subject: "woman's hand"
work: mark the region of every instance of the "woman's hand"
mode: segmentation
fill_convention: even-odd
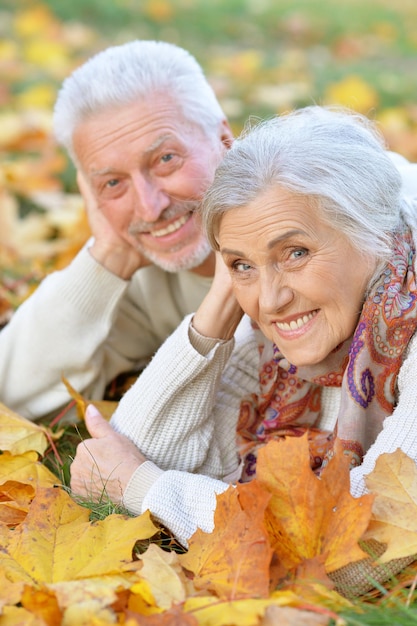
[[[94,243],[89,249],[90,254],[102,265],[111,272],[116,275],[125,280],[129,280],[135,271],[152,263],[120,236],[116,232],[110,223],[99,208],[95,197],[88,182],[85,178],[81,171],[77,171],[77,183],[80,191],[83,198],[91,231],[94,238]]]
[[[203,336],[226,340],[232,338],[239,323],[243,315],[243,312],[234,295],[230,274],[219,252],[216,252],[216,260],[215,275],[210,290],[195,314],[193,320],[193,327]]]
[[[92,438],[84,441],[78,445],[75,457],[71,466],[71,489],[74,494],[98,501],[105,495],[115,504],[121,503],[125,489],[133,473],[146,459],[128,438],[116,432],[93,405],[88,405],[85,417],[86,426]]]

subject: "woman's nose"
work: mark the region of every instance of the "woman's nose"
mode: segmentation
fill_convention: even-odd
[[[259,307],[262,312],[266,314],[274,314],[283,308],[291,302],[294,296],[293,292],[285,278],[285,273],[272,268],[269,269],[273,271],[269,271],[263,272],[260,280],[259,295]]]

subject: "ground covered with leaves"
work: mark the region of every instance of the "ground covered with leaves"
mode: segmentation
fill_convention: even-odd
[[[0,406],[0,626],[147,624],[221,626],[346,624],[417,625],[416,593],[417,569],[412,556],[417,553],[417,479],[415,466],[400,454],[383,456],[368,481],[371,494],[356,501],[349,495],[347,470],[337,454],[320,481],[309,469],[305,440],[297,439],[264,448],[256,482],[230,490],[218,499],[214,534],[195,533],[187,553],[147,515],[131,519],[105,499],[97,506],[72,500],[68,491],[69,460],[84,431],[82,421],[71,427],[58,418],[48,425],[34,425]],[[142,2],[90,0],[45,0],[44,4],[26,0],[3,0],[0,17],[0,325],[4,325],[47,273],[66,265],[90,235],[82,203],[75,184],[74,169],[52,139],[52,109],[59,83],[82,61],[101,48],[137,37],[166,39],[190,49],[203,66],[237,134],[250,114],[263,117],[315,102],[345,104],[377,120],[390,148],[416,162],[417,158],[417,104],[415,99],[417,68],[417,4],[412,0],[395,4],[387,0],[279,0],[211,0],[149,0]],[[351,575],[346,586],[346,567],[361,562],[361,587]],[[76,402],[81,416],[86,405],[74,390],[69,390],[69,404]]]
[[[4,453],[0,457],[0,625],[33,624],[37,626],[65,626],[125,624],[130,626],[141,625],[239,626],[360,624],[385,622],[360,621],[367,614],[363,600],[358,604],[355,598],[376,588],[383,599],[386,617],[404,614],[408,621],[386,623],[414,623],[417,615],[409,605],[417,578],[417,566],[414,561],[417,550],[417,467],[401,451],[380,456],[374,471],[367,478],[368,494],[356,499],[350,495],[348,461],[336,446],[333,457],[319,479],[310,468],[307,436],[267,444],[259,454],[257,477],[252,482],[231,487],[217,499],[214,531],[209,534],[199,530],[191,537],[187,552],[173,542],[169,546],[166,531],[153,522],[148,512],[136,518],[114,512],[99,520],[92,518],[90,510],[71,498],[66,488],[42,461],[50,448],[55,448],[64,432],[31,423],[0,405],[0,446]],[[382,595],[382,583],[391,585]]]

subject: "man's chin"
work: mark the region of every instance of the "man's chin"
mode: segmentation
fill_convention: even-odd
[[[212,250],[208,242],[204,241],[199,244],[194,250],[187,250],[172,252],[171,255],[165,255],[150,251],[142,251],[152,263],[167,272],[174,273],[182,271],[195,269],[205,262],[211,253]]]

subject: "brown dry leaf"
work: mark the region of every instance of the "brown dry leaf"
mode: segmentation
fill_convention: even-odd
[[[26,516],[35,493],[35,488],[31,485],[25,484],[15,481],[7,481],[0,486],[0,522],[5,524],[10,527],[14,527],[23,521]]]
[[[356,499],[351,496],[349,489],[349,477],[348,460],[339,450],[336,442],[334,456],[323,471],[320,479],[311,471],[307,434],[301,437],[287,437],[285,441],[272,441],[260,450],[257,465],[257,480],[273,495],[266,511],[266,522],[272,546],[285,567],[290,570],[296,567],[305,559],[310,559],[324,554],[327,573],[367,556],[360,548],[358,543],[369,523],[373,498],[369,495]]]
[[[63,614],[62,623],[68,626],[72,625],[77,626],[83,623],[89,626],[97,622],[93,621],[100,619],[100,624],[115,623],[115,606],[119,601],[119,594],[129,594],[128,590],[137,579],[136,572],[130,572],[122,575],[103,576],[92,578],[60,582],[47,585],[40,588],[27,587],[21,602],[25,608],[39,614],[39,609],[54,611],[58,610]],[[52,620],[51,626],[62,622]]]
[[[125,626],[199,626],[201,623],[193,615],[184,613],[180,608],[175,607],[158,615],[146,615],[136,614],[131,611],[127,611],[126,614],[127,621],[124,622]]]
[[[48,445],[48,440],[45,433],[45,428],[39,426],[20,416],[8,408],[3,404],[0,403],[0,450],[5,451],[9,451],[15,455],[24,453],[27,451],[33,450],[42,455],[45,451]]]
[[[76,504],[63,489],[39,488],[36,494],[25,521],[14,530],[2,531],[0,565],[11,581],[26,581],[30,586],[118,573],[132,568],[132,550],[137,540],[150,538],[157,530],[147,513],[134,519],[119,515],[111,515],[99,522],[88,522],[89,510]]]
[[[93,401],[85,398],[78,392],[74,389],[66,378],[62,376],[62,380],[71,396],[76,401],[76,408],[78,417],[83,420],[85,419],[85,412],[89,404],[93,404],[99,411],[106,420],[110,420],[119,402],[109,401]]]
[[[255,480],[250,483],[240,484],[235,488],[231,487],[225,492],[217,497],[217,504],[214,516],[215,529],[210,535],[198,529],[189,542],[189,552],[179,556],[180,564],[194,574],[194,583],[197,589],[203,589],[212,591],[221,598],[258,597],[267,597],[269,592],[269,570],[272,554],[264,523],[264,512],[271,496]]]
[[[284,607],[270,606],[266,609],[264,617],[260,623],[260,626],[300,626],[301,624],[304,626],[326,626],[332,622],[333,617],[299,609],[290,607]]]
[[[364,539],[374,538],[381,543],[387,544],[387,549],[379,559],[381,562],[412,555],[417,553],[417,468],[415,462],[399,449],[393,453],[386,453],[379,456],[373,471],[365,477],[366,484],[370,492],[375,494],[371,520]]]
[[[231,601],[221,601],[220,603],[218,598],[204,596],[188,598],[184,605],[184,611],[193,615],[198,619],[199,626],[257,626],[260,619],[264,616],[266,609],[270,606],[277,606],[296,605],[300,600],[291,592],[288,591],[284,592],[275,592],[271,598],[262,599],[256,598],[250,598]]]
[[[59,479],[38,460],[38,453],[31,451],[20,455],[13,455],[9,452],[5,452],[0,455],[0,483],[4,483],[8,481],[15,481],[31,485],[36,488],[43,487],[52,487],[59,484]]]

